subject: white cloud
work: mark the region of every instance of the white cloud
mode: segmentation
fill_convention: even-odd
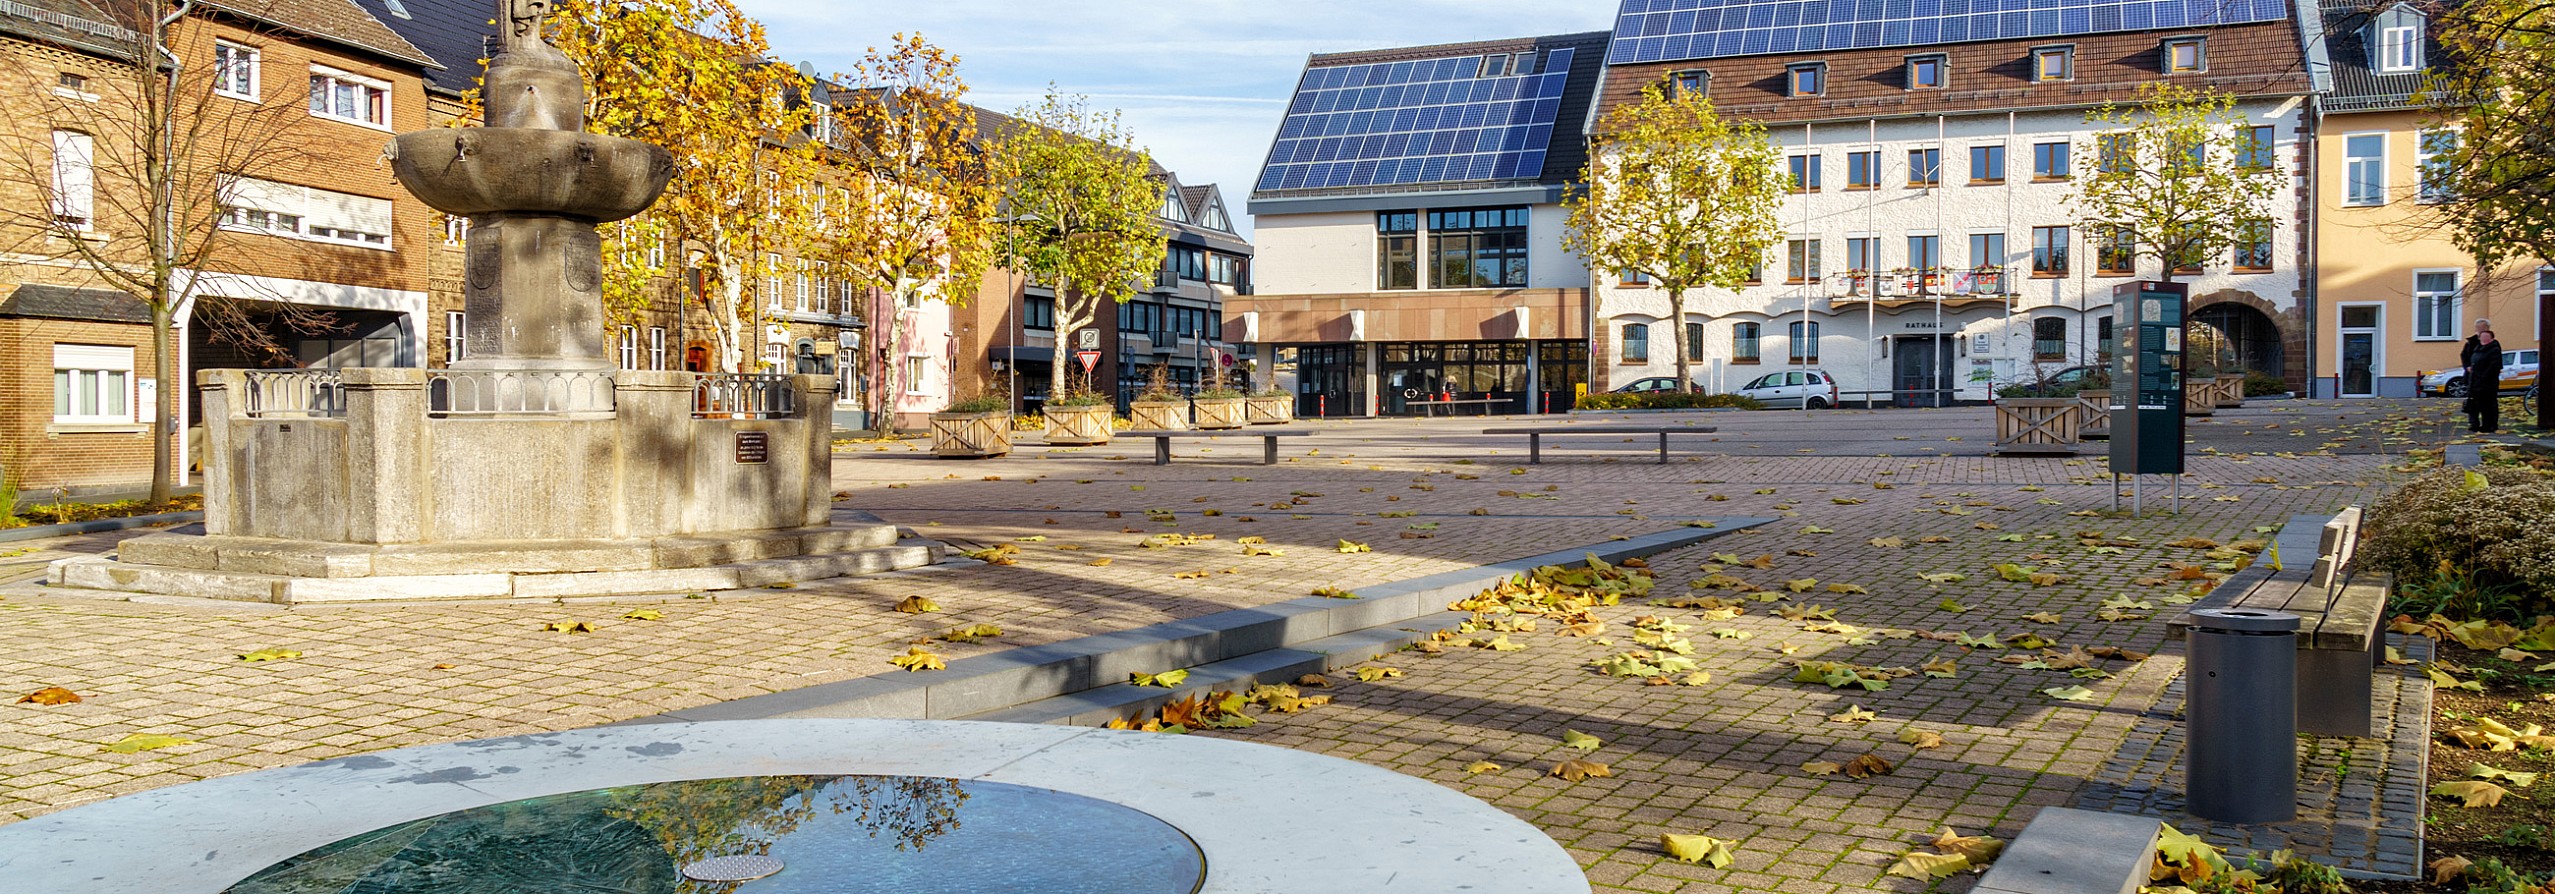
[[[1308,54],[1600,30],[1611,26],[1614,4],[1599,0],[1560,4],[1522,0],[1283,0],[1198,0],[1180,3],[1101,2],[1097,0],[943,0],[933,3],[856,0],[739,0],[745,9],[765,22],[776,57],[813,63],[822,72],[848,71],[868,47],[885,43],[893,33],[918,31],[959,55],[976,103],[1003,111],[1020,106],[1054,86],[1121,110],[1138,140],[1190,185],[1218,183],[1239,213]]]

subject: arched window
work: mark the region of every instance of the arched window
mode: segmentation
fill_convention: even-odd
[[[1624,363],[1646,363],[1649,359],[1650,336],[1648,324],[1628,323],[1622,326],[1621,356]]]
[[[2033,352],[2035,360],[2064,360],[2067,355],[2067,327],[2064,318],[2044,317],[2034,321],[2033,328],[2034,337]]]
[[[1753,322],[1743,322],[1734,324],[1734,340],[1733,363],[1758,363],[1761,358],[1760,350],[1761,324]]]

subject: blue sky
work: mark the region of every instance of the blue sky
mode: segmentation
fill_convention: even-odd
[[[777,58],[811,62],[823,74],[848,70],[865,49],[900,31],[917,31],[959,54],[976,104],[999,110],[1013,109],[1043,94],[1049,83],[1123,111],[1135,137],[1188,184],[1219,183],[1238,216],[1307,54],[1607,29],[1616,8],[1612,0],[1257,0],[1199,0],[1177,3],[1101,2],[1094,0],[739,0],[744,9],[764,22]]]

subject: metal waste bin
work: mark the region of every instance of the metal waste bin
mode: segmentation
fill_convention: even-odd
[[[2186,807],[2192,815],[2208,820],[2245,824],[2287,822],[2296,817],[2297,754],[2295,701],[2298,616],[2284,612],[2222,609],[2191,611],[2186,674]]]

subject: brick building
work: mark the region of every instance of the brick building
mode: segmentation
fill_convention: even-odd
[[[131,490],[150,479],[148,428],[154,393],[174,386],[181,422],[195,413],[185,384],[202,368],[417,366],[429,335],[424,246],[440,237],[437,215],[396,186],[381,155],[390,135],[429,123],[422,77],[436,62],[349,0],[253,0],[200,4],[170,30],[168,51],[181,63],[176,115],[206,133],[178,154],[196,169],[223,172],[195,179],[178,206],[213,242],[191,276],[190,297],[172,309],[176,384],[157,380],[147,306],[74,259],[72,239],[121,264],[141,259],[149,216],[136,175],[138,59],[150,48],[138,27],[163,9],[133,0],[41,0],[0,5],[0,108],[7,112],[0,204],[48,212],[0,220],[0,468],[31,493]],[[186,438],[175,438],[183,477]]]

